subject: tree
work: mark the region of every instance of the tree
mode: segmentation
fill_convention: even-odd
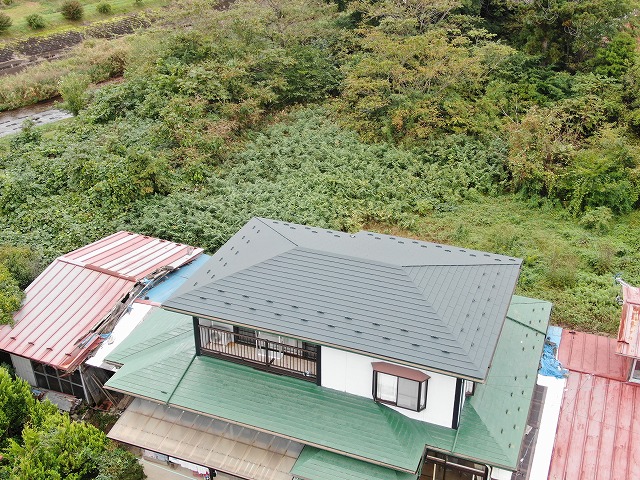
[[[141,466],[133,455],[115,446],[104,433],[92,425],[71,420],[68,414],[59,412],[57,408],[48,401],[42,402],[36,401],[27,382],[19,378],[13,379],[5,368],[0,368],[0,444],[2,454],[0,462],[0,478],[16,480],[87,480],[91,479],[110,480],[143,480],[145,476]]]
[[[9,373],[5,368],[0,367],[0,446],[4,446],[11,437],[19,436],[24,426],[29,419],[30,413],[34,406],[34,400],[31,392],[31,388],[27,382],[21,379],[13,379]]]
[[[530,2],[514,2],[510,4],[515,10],[513,26],[521,43],[528,52],[535,54],[542,54],[546,62],[577,70],[587,66],[586,61],[592,58],[599,48],[603,47],[609,39],[613,38],[626,22],[634,7],[630,0],[535,0]]]
[[[116,445],[111,442],[98,458],[98,467],[99,473],[95,480],[140,480],[145,478],[142,466],[136,457],[129,452],[115,446]]]

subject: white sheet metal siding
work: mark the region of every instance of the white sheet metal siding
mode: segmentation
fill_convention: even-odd
[[[34,372],[29,359],[22,357],[17,355],[11,354],[11,359],[17,376],[26,380],[29,384],[33,386],[37,386]]]

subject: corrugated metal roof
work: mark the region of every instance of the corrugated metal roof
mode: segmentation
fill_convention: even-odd
[[[291,480],[290,471],[304,445],[286,439],[175,408],[136,398],[109,432],[109,438],[191,462],[245,478],[257,480]]]
[[[21,308],[15,315],[13,328],[6,326],[0,329],[0,349],[18,355],[65,370],[73,368],[83,361],[86,356],[102,339],[90,331],[117,305],[136,283],[152,272],[164,266],[178,266],[191,260],[201,253],[201,249],[128,232],[119,232],[58,258],[25,290],[25,299]]]
[[[494,363],[486,384],[477,386],[475,395],[465,402],[459,430],[455,430],[410,419],[387,407],[367,399],[321,387],[293,378],[276,376],[240,365],[202,356],[195,358],[192,322],[190,317],[165,311],[153,312],[107,359],[124,365],[107,383],[108,388],[151,399],[292,438],[300,442],[408,472],[417,467],[425,445],[488,464],[515,469],[535,381],[537,368],[551,305],[546,302],[515,296],[494,359]]]
[[[570,331],[565,329],[562,334],[562,338],[558,352],[558,358],[564,367],[572,371],[596,375],[615,380],[626,381],[628,378],[632,359],[616,354],[616,339],[607,337],[580,332]]]
[[[548,480],[566,480],[570,479],[591,480],[603,480],[640,479],[640,393],[640,386],[588,373],[571,372],[568,378],[560,414]],[[563,334],[563,343],[567,340]]]
[[[563,330],[558,356],[570,373],[564,393],[549,474],[549,480],[563,480],[573,478],[584,480],[611,480],[640,478],[640,408],[640,384],[627,383],[631,359],[616,354],[616,340],[607,337]]]
[[[360,232],[355,235],[254,217],[236,234],[181,288],[163,306],[168,309],[187,314],[217,319],[324,344],[336,346],[410,364],[482,380],[486,376],[519,273],[521,260],[503,256],[368,232]]]
[[[70,262],[91,269],[104,272],[114,276],[122,276],[134,281],[142,278],[163,266],[170,266],[177,267],[198,256],[204,250],[186,245],[124,231],[120,231],[69,253],[61,257]]]
[[[306,480],[417,480],[417,475],[397,471],[333,453],[325,450],[321,450],[313,447],[305,446],[298,458],[289,476]]]
[[[640,288],[631,286],[621,281],[623,296],[623,302],[620,325],[618,334],[617,353],[623,355],[636,358],[640,358]]]

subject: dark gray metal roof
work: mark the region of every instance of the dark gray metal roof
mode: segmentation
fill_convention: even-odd
[[[521,260],[504,256],[363,231],[351,234],[254,217],[237,233],[162,306],[167,309],[242,325],[454,374],[479,379],[486,377],[518,277]]]

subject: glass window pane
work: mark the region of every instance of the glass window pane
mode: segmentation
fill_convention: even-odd
[[[83,389],[81,386],[73,385],[72,384],[73,395],[79,398],[85,398]]]
[[[66,394],[73,395],[73,392],[70,381],[64,379],[60,379],[60,383],[62,388],[61,391]]]
[[[634,368],[632,372],[632,379],[640,381],[640,361],[636,360],[634,362]]]
[[[47,375],[53,376],[57,376],[57,372],[56,369],[47,365],[45,365],[45,371]]]
[[[395,403],[397,396],[397,377],[376,371],[377,375],[377,388],[376,397],[381,400]]]
[[[46,376],[37,372],[35,374],[37,386],[41,388],[49,389],[48,384]]]
[[[50,376],[48,377],[49,385],[49,389],[59,392],[61,391],[61,389],[59,383],[58,379],[59,378]]]
[[[80,370],[75,370],[71,376],[70,380],[74,383],[81,385],[82,383]]]
[[[420,400],[420,408],[421,410],[425,408],[426,408],[426,400],[427,386],[427,382],[425,381],[421,383]]]
[[[398,385],[397,406],[413,410],[418,410],[418,389],[419,383],[415,381],[402,378],[398,378]]]
[[[40,363],[34,362],[32,362],[32,365],[34,372],[39,372],[44,373],[44,365]],[[46,387],[41,387],[44,388]]]

